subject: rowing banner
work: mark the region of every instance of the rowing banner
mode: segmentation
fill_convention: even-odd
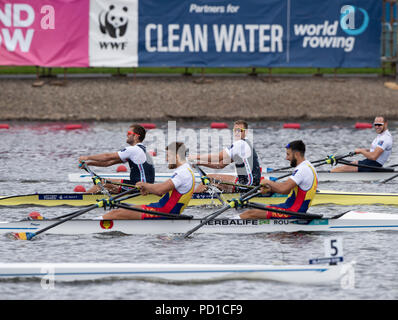
[[[215,1],[193,0],[0,0],[0,65],[29,65],[71,67],[107,66],[112,67],[163,66],[206,67],[380,67],[382,1],[310,0],[219,0]]]

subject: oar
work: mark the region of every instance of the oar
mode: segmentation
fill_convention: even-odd
[[[356,153],[351,152],[350,153],[340,156],[329,156],[328,158],[321,160],[323,161],[322,163],[318,163],[312,166],[317,167],[327,164],[332,164],[337,162],[342,159],[351,156],[352,156]],[[269,177],[269,180],[274,181],[290,176],[293,173],[289,173],[287,174],[282,176],[276,177]],[[318,162],[320,162],[319,160]]]
[[[96,185],[100,186],[101,190],[101,192],[109,197],[111,197],[111,195],[109,191],[105,188],[101,181],[101,178],[94,173],[88,166],[84,161],[80,163],[79,166],[84,168],[91,176],[94,183]]]
[[[351,166],[353,166],[361,168],[366,168],[371,169],[376,172],[394,172],[394,169],[393,169],[389,167],[378,167],[365,165],[361,164],[357,164],[353,163],[343,160],[338,160],[339,163]]]
[[[286,166],[288,167],[285,167],[277,169],[267,168],[267,173],[270,172],[276,172],[291,169],[291,166]],[[326,159],[324,158],[317,160],[313,161],[309,161],[313,164],[316,164],[321,162],[325,162],[325,164],[327,164],[329,159],[331,159],[329,155]],[[355,153],[353,152],[351,152],[347,154],[346,155],[334,157],[337,161],[337,159],[342,159],[347,157],[351,157],[355,155]]]
[[[124,201],[134,197],[140,196],[142,194],[139,192],[135,192],[137,193],[132,194],[121,199],[118,199],[118,202]],[[75,213],[68,213],[70,214],[66,214],[58,217],[57,219],[62,219],[70,216],[74,214]],[[99,201],[101,201],[100,199]]]
[[[202,222],[192,229],[188,231],[184,234],[182,238],[186,238],[188,237],[194,232],[200,228],[204,225],[211,220],[212,220],[218,216],[219,215],[226,211],[231,207],[228,202],[224,207],[223,207],[215,212],[206,217]]]
[[[321,219],[324,215],[306,213],[289,211],[275,208],[268,207],[264,205],[259,203],[248,202],[245,204],[249,207],[258,209],[268,211],[285,214],[305,219],[311,219],[309,220],[316,219]]]
[[[132,207],[128,205],[119,203],[116,203],[112,206],[123,208],[128,210],[142,212],[142,213],[146,213],[154,215],[166,217],[172,219],[181,219],[186,220],[194,218],[192,217],[194,216],[179,214],[173,214],[155,211],[146,210],[138,207]]]
[[[191,165],[200,173],[202,182],[205,185],[210,186],[210,182],[209,179],[204,171],[196,164],[192,163]],[[221,204],[225,204],[225,202],[219,194],[218,192],[215,192],[216,196],[221,203]]]
[[[380,182],[382,184],[386,183],[396,178],[397,176],[398,178],[398,174],[395,175]]]
[[[214,219],[221,214],[231,208],[235,207],[235,203],[234,201],[230,201],[222,207],[222,208],[207,216],[202,222],[192,229],[186,232],[182,237],[183,238],[187,238],[187,237],[210,221]],[[245,201],[247,197],[249,197],[256,194],[258,190],[263,186],[259,185],[254,188],[240,197],[241,201]]]
[[[128,190],[108,199],[103,199],[103,200],[84,209],[79,210],[73,213],[68,217],[57,222],[36,232],[29,232],[13,233],[13,234],[16,239],[25,240],[30,240],[34,237],[40,234],[61,224],[72,219],[85,213],[96,208],[102,207],[108,203],[110,203],[115,200],[135,190],[132,189]]]
[[[251,189],[255,187],[256,186],[251,186],[240,184],[233,183],[231,182],[227,182],[220,180],[212,178],[209,179],[213,182],[213,183],[226,185],[235,186],[235,187]]]

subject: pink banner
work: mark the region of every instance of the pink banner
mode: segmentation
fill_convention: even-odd
[[[89,16],[89,0],[0,0],[0,65],[34,65],[46,67],[89,67],[88,54]]]

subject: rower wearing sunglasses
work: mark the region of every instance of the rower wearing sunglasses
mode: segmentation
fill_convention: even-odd
[[[146,151],[146,147],[141,143],[144,141],[146,134],[146,130],[139,124],[132,124],[127,132],[127,138],[126,143],[130,145],[118,152],[107,153],[85,156],[81,156],[79,159],[80,162],[85,161],[88,166],[106,167],[120,163],[128,162],[130,169],[130,179],[110,179],[110,181],[118,184],[133,185],[140,181],[144,182],[153,183],[155,179],[155,171],[152,158]],[[118,193],[126,189],[125,187],[116,184],[106,183],[105,186],[111,193]],[[97,193],[101,191],[99,186],[95,185],[86,192],[91,193]]]
[[[230,175],[208,174],[209,178],[219,182],[223,182],[228,184],[214,184],[221,190],[227,192],[247,192],[248,188],[241,187],[245,185],[250,186],[259,185],[261,177],[260,167],[257,154],[251,143],[246,138],[248,127],[247,121],[242,120],[234,121],[233,132],[234,141],[231,146],[226,148],[220,152],[215,154],[194,155],[189,157],[189,160],[194,161],[196,160],[198,165],[202,165],[210,168],[221,169],[232,163],[234,163],[236,170],[236,176]],[[205,192],[206,186],[201,184],[196,188],[195,192]]]
[[[376,116],[373,125],[377,134],[376,138],[372,142],[370,149],[360,148],[355,149],[355,154],[362,154],[366,159],[358,161],[351,162],[360,166],[343,165],[335,168],[330,171],[333,172],[366,172],[377,171],[370,167],[380,168],[386,163],[391,154],[392,150],[393,140],[391,135],[388,129],[388,125],[387,120],[385,116]],[[366,166],[368,167],[362,167],[362,165]]]

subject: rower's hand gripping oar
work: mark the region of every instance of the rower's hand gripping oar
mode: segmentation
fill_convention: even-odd
[[[335,165],[342,159],[347,157],[351,157],[355,155],[355,152],[348,152],[350,153],[341,156],[337,156],[331,155],[332,156],[327,156],[327,158],[320,161],[313,162],[312,163],[314,167],[318,167],[326,164]],[[282,176],[276,177],[269,177],[269,180],[274,181],[276,181],[282,178],[288,177],[292,174],[290,173],[287,174]],[[319,162],[318,163],[314,165],[315,162]]]
[[[339,156],[330,155],[332,156],[327,155],[326,159],[324,158],[318,160],[312,161],[310,161],[313,165],[316,164],[323,162],[322,165],[325,164],[329,164],[333,165],[337,164],[337,161],[344,158],[351,157],[355,155],[355,152],[351,152],[345,155]],[[291,169],[291,166],[286,166],[288,167],[279,168],[277,169],[267,168],[267,173],[272,173],[281,171]]]
[[[137,188],[136,186],[131,184],[121,183],[102,178],[91,170],[88,166],[83,160],[79,165],[79,167],[85,169],[91,176],[94,184],[99,186],[101,189],[102,193],[107,195],[110,196],[110,194],[103,184],[102,182],[103,180],[105,184],[111,184],[118,185],[123,187],[132,188]]]
[[[92,171],[88,166],[85,161],[83,161],[79,163],[79,167],[80,167],[87,171],[91,176],[94,184],[99,186],[101,190],[102,193],[110,197],[111,197],[111,195],[110,193],[105,187],[102,183],[101,178]]]
[[[108,199],[104,199],[100,200],[95,204],[83,209],[77,211],[71,214],[66,218],[61,220],[36,232],[29,232],[13,233],[14,238],[22,240],[30,240],[34,237],[65,222],[70,220],[83,214],[96,208],[107,206],[111,206],[114,200],[116,200],[136,190],[130,189],[132,190],[128,190]]]
[[[210,179],[208,178],[206,173],[196,164],[192,163],[191,165],[200,173],[201,177],[200,177],[203,184],[209,187],[212,187],[210,183]],[[215,192],[214,192],[216,196],[221,203],[221,204],[225,204],[225,202],[217,191]]]

